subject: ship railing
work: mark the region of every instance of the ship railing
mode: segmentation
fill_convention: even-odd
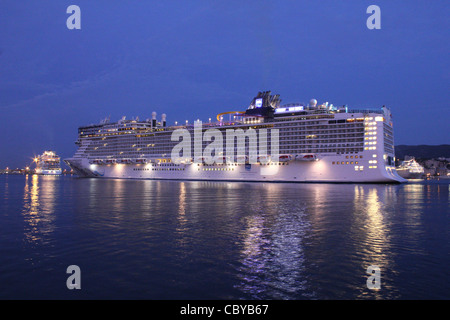
[[[348,108],[347,113],[361,113],[365,114],[370,113],[383,114],[383,111],[378,109],[349,109]]]

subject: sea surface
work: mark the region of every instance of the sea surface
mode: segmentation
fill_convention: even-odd
[[[400,185],[368,184],[331,184],[255,183],[87,179],[72,176],[0,175],[0,299],[149,299],[153,300],[208,299],[281,299],[289,300],[324,299],[450,299],[449,180],[415,181]],[[79,289],[68,289],[67,281],[71,274],[66,268],[73,265],[80,267]],[[375,274],[367,271],[375,266],[379,268],[379,277],[373,280]],[[380,285],[378,290],[368,288],[368,279]]]

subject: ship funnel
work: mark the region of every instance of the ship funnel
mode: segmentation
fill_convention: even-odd
[[[165,127],[166,125],[166,114],[162,114],[162,126]]]
[[[156,127],[156,114],[157,116],[156,112],[152,112],[152,127]]]

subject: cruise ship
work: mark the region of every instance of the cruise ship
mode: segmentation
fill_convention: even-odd
[[[60,157],[56,155],[57,154],[53,151],[44,151],[44,153],[33,159],[36,164],[35,174],[50,175],[60,175],[62,172],[60,164]]]
[[[402,163],[396,169],[399,175],[404,178],[407,179],[418,179],[423,178],[424,174],[424,168],[413,158],[409,158],[402,161]]]
[[[279,94],[274,95],[269,91],[262,91],[253,98],[246,110],[228,111],[218,114],[215,121],[187,123],[168,125],[164,113],[159,121],[154,111],[151,118],[144,120],[123,118],[114,123],[106,119],[97,124],[79,127],[76,143],[78,148],[73,157],[64,160],[80,177],[145,179],[250,181],[287,182],[366,183],[402,183],[408,181],[397,174],[395,166],[393,124],[390,110],[384,106],[378,109],[351,109],[347,106],[336,107],[327,102],[319,104],[314,98],[308,103],[293,103],[282,105]]]

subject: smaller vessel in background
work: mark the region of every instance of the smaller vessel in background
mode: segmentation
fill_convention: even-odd
[[[43,154],[33,159],[36,164],[36,171],[35,169],[36,174],[49,175],[58,175],[62,174],[62,171],[60,163],[60,157],[56,155],[57,154],[53,151],[45,151]]]
[[[406,179],[419,179],[423,177],[424,173],[424,168],[412,157],[406,157],[404,161],[400,164],[400,166],[396,168],[397,173],[402,177]]]

